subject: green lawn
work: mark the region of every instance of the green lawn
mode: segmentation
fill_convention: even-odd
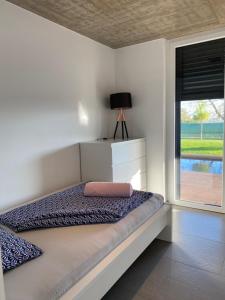
[[[222,156],[223,150],[223,141],[221,140],[210,140],[190,139],[182,139],[181,142],[181,153],[184,154],[198,154],[209,155]]]

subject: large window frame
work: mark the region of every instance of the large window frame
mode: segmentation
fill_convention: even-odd
[[[184,46],[208,41],[216,39],[225,38],[225,32],[223,29],[222,31],[214,32],[206,34],[201,34],[186,38],[182,38],[173,40],[167,43],[167,55],[166,59],[167,65],[166,101],[167,99],[166,118],[166,179],[166,200],[173,204],[188,207],[199,209],[212,211],[216,212],[225,213],[225,194],[224,190],[225,184],[225,164],[223,164],[223,196],[222,200],[221,207],[214,206],[201,204],[187,201],[180,200],[177,193],[177,179],[179,175],[178,160],[179,151],[176,142],[177,127],[176,124],[180,120],[176,120],[176,114],[177,116],[181,105],[176,104],[176,61],[176,48]],[[225,152],[222,159],[225,161]],[[224,135],[224,141],[225,139],[225,133]]]

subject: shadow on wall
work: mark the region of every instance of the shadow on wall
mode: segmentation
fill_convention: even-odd
[[[59,189],[80,181],[80,159],[79,144],[75,144],[50,153],[42,157],[39,164],[40,168],[40,186],[41,194],[51,193],[58,189]]]

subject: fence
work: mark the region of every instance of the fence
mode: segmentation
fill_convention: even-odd
[[[214,123],[181,123],[181,138],[186,139],[223,139],[224,131],[224,123],[222,122],[218,122]]]

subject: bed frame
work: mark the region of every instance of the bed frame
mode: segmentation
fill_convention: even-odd
[[[172,219],[171,206],[168,204],[164,204],[157,212],[118,246],[90,271],[82,278],[59,299],[62,300],[97,300],[101,299],[123,274],[149,245],[152,241],[156,238],[170,242],[172,241]]]
[[[149,245],[156,238],[170,242],[172,241],[172,218],[171,205],[165,203],[158,211],[136,230],[125,240],[121,243],[102,260],[63,295],[59,300],[97,300],[101,299],[123,274]],[[0,269],[0,299],[5,300],[4,289],[4,282],[1,267]],[[0,256],[0,264],[1,262],[1,254]]]

